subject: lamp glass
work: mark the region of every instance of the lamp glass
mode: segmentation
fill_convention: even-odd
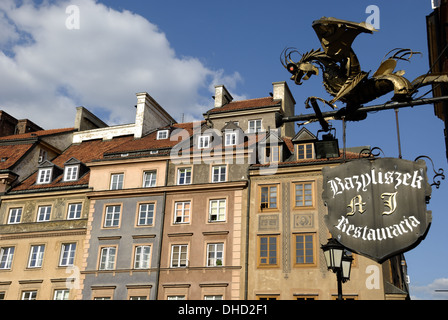
[[[352,263],[351,259],[343,259],[342,262],[342,277],[345,279],[349,279],[350,277],[351,267],[351,263]]]

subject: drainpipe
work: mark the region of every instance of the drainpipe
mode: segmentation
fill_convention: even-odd
[[[164,221],[165,217],[166,199],[167,192],[165,190],[163,193],[162,210],[162,214],[160,226],[160,235],[159,250],[159,254],[157,264],[157,274],[155,286],[155,300],[158,300],[158,291],[159,287],[160,271],[161,263],[162,245],[163,239]],[[166,170],[164,187],[166,187],[168,183],[169,163],[169,159],[167,159],[166,162]]]
[[[249,255],[249,230],[250,214],[251,182],[249,172],[249,167],[248,165],[247,172],[247,180],[248,184],[247,191],[247,200],[246,221],[246,239],[245,260],[245,268],[244,287],[244,300],[248,300],[248,277]]]

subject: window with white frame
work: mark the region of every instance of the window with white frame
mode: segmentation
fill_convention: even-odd
[[[251,133],[256,133],[261,131],[262,129],[262,120],[260,119],[256,119],[258,120],[249,120],[248,123],[248,132]]]
[[[119,190],[123,188],[123,183],[124,175],[123,173],[119,173],[117,174],[112,174],[111,177],[110,190]]]
[[[99,270],[112,270],[115,268],[116,248],[117,247],[105,247],[101,249],[100,261]]]
[[[134,268],[137,269],[148,269],[150,268],[150,264],[151,246],[147,245],[140,245],[142,246],[137,246],[135,247]]]
[[[82,204],[83,203],[72,203],[74,204],[69,204],[68,208],[67,217],[68,220],[80,219],[81,218]]]
[[[185,295],[169,295],[168,297],[167,295],[167,300],[184,300],[186,299]]]
[[[192,171],[191,167],[187,167],[189,168],[178,168],[178,185],[192,184],[191,183],[191,175]]]
[[[31,246],[30,254],[28,264],[28,268],[37,268],[42,267],[43,257],[44,255],[45,245],[35,245]]]
[[[236,132],[233,132],[229,133],[225,133],[225,146],[237,145],[236,144],[237,138],[237,134]]]
[[[22,208],[13,208],[9,210],[9,213],[8,224],[13,224],[20,223],[21,220]]]
[[[156,173],[158,173],[154,170],[150,171],[145,171],[143,177],[143,187],[155,187],[156,185]]]
[[[66,166],[64,170],[64,181],[74,181],[78,179],[79,166],[77,165],[73,165],[69,166]]]
[[[69,290],[67,289],[58,289],[54,291],[54,295],[53,300],[69,300]]]
[[[213,199],[215,200],[210,200],[209,207],[209,222],[214,222],[225,221],[226,219],[226,199]]]
[[[11,269],[11,266],[14,254],[15,248],[16,247],[2,247],[0,251],[0,269]]]
[[[169,131],[167,130],[159,130],[157,133],[157,140],[167,139],[168,137]]]
[[[41,168],[43,169],[39,169],[38,173],[37,184],[43,184],[50,183],[51,181],[52,168]]]
[[[174,223],[189,223],[190,221],[190,216],[191,202],[189,201],[182,201],[180,202],[175,202],[174,215]]]
[[[227,166],[225,165],[219,165],[217,166],[213,166],[212,169],[212,182],[225,182],[226,180],[226,172]]]
[[[39,205],[38,210],[37,222],[41,222],[48,221],[50,220],[51,210],[51,206],[40,206]]]
[[[188,254],[188,245],[186,244],[177,244],[171,246],[171,260],[170,267],[173,268],[178,268],[187,267],[188,265],[188,258],[187,260]]]
[[[201,149],[205,148],[209,148],[210,144],[210,136],[199,136],[198,139],[198,148]]]
[[[213,243],[207,245],[207,267],[211,267],[222,266],[223,264],[224,247],[224,243]]]
[[[74,264],[74,260],[76,249],[76,243],[65,243],[67,244],[62,244],[61,249],[61,253],[59,261],[59,266],[73,266]]]
[[[139,207],[138,223],[136,223],[140,226],[147,225],[153,225],[154,213],[155,204],[153,203],[146,203],[144,204],[140,204]]]
[[[119,225],[120,220],[121,206],[119,205],[108,205],[110,206],[106,206],[105,212],[104,223],[103,227],[118,227]]]
[[[204,298],[204,300],[223,300],[223,295],[205,295]]]
[[[35,290],[31,290],[33,291],[22,291],[22,296],[21,300],[36,300],[37,296],[37,291]]]

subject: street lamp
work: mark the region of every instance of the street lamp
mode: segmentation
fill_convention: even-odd
[[[328,270],[332,270],[337,275],[338,287],[338,300],[342,300],[342,283],[348,281],[350,277],[351,265],[353,258],[345,253],[345,247],[343,246],[333,238],[328,240],[327,244],[321,246],[322,251],[323,250]]]

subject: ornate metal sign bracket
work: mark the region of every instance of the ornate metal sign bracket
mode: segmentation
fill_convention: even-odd
[[[434,186],[438,189],[439,189],[441,182],[440,180],[445,180],[445,176],[444,171],[442,168],[439,168],[436,172],[433,160],[428,156],[424,155],[421,155],[414,160],[415,162],[419,160],[424,158],[429,160],[431,162],[433,173],[434,171],[433,183],[429,185],[432,186],[430,187]],[[435,180],[438,179],[437,181]]]

